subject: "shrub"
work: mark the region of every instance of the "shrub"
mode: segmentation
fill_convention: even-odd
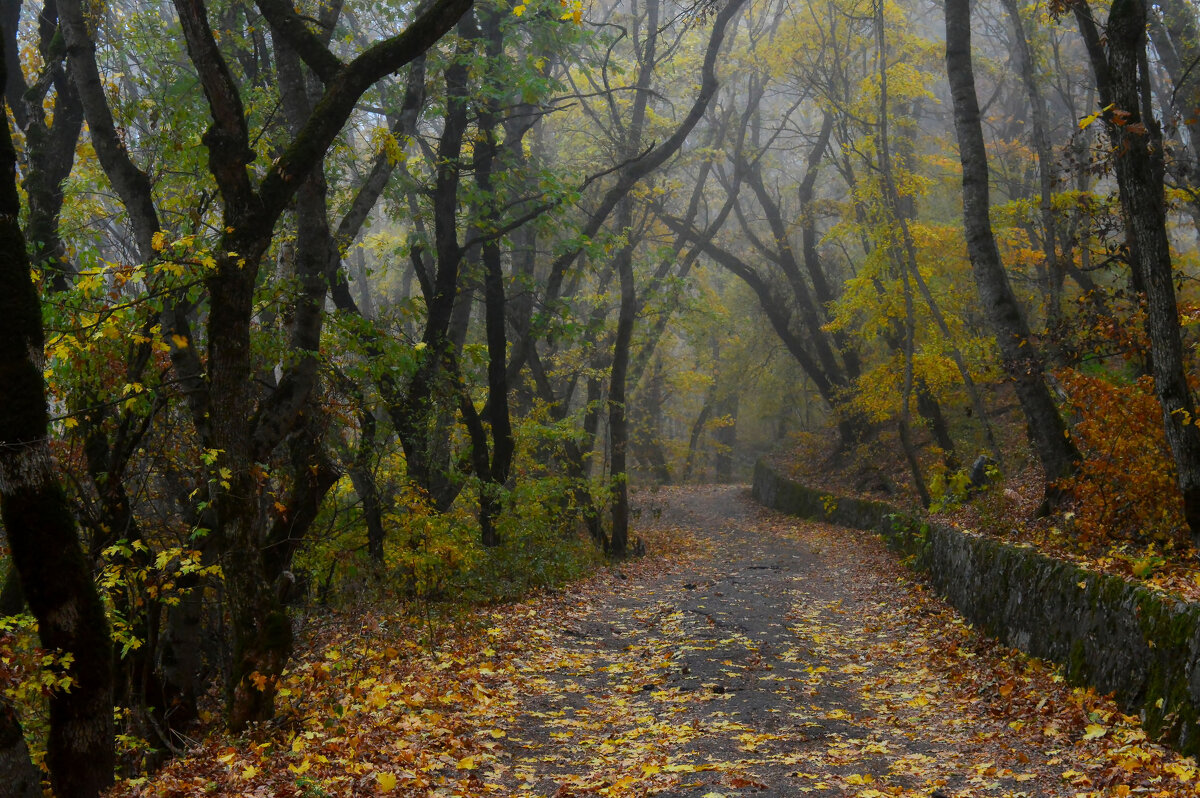
[[[1173,463],[1163,430],[1161,408],[1155,396],[1152,378],[1144,377],[1127,384],[1114,384],[1104,379],[1071,371],[1058,375],[1070,397],[1069,408],[1075,415],[1074,433],[1084,455],[1078,474],[1065,483],[1078,502],[1075,523],[1081,542],[1099,545],[1123,539],[1141,544],[1156,542],[1184,542],[1184,518]]]

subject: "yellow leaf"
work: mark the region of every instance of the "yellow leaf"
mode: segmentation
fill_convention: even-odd
[[[513,7],[513,12],[514,16],[521,17],[525,12],[526,8],[526,4],[521,4]]]
[[[398,779],[395,774],[388,772],[377,772],[376,777],[380,792],[390,792],[396,787]]]
[[[1096,121],[1106,112],[1113,108],[1113,104],[1109,104],[1100,110],[1081,118],[1078,124],[1080,129],[1085,129]]]
[[[152,236],[152,248],[156,251],[162,251],[166,246],[166,241],[165,236],[162,231],[156,231]]]
[[[241,773],[241,778],[248,780],[253,779],[259,772],[258,768],[252,765],[248,765]]]
[[[466,756],[457,761],[457,768],[461,770],[473,770],[476,766],[474,756]]]
[[[1162,768],[1166,771],[1174,775],[1180,782],[1188,782],[1196,778],[1197,770],[1182,763],[1168,763]]]
[[[184,349],[188,347],[189,343],[188,338],[185,336],[177,334],[172,334],[170,337],[174,346],[180,349]]]
[[[1098,724],[1088,724],[1085,729],[1085,733],[1082,739],[1085,740],[1091,740],[1100,738],[1107,734],[1108,729],[1105,727]]]

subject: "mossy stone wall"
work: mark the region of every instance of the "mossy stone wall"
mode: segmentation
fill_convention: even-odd
[[[753,495],[760,503],[786,513],[881,534],[891,548],[910,556],[915,568],[927,574],[934,587],[974,625],[998,639],[1031,654],[1063,665],[1069,681],[1113,694],[1128,713],[1140,715],[1148,731],[1189,755],[1200,752],[1200,605],[1178,601],[1111,575],[1099,574],[1044,555],[1031,548],[1006,544],[944,526],[933,525],[884,503],[833,497],[780,476],[771,466],[761,461],[754,472]]]

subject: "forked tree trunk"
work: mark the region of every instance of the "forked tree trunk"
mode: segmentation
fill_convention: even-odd
[[[499,210],[494,185],[500,146],[497,129],[500,125],[500,102],[493,93],[478,109],[478,134],[475,146],[475,179],[482,195],[480,233],[486,235],[481,247],[481,259],[484,267],[485,331],[488,355],[487,377],[488,391],[486,414],[491,436],[491,454],[489,458],[486,441],[482,442],[483,451],[475,453],[477,475],[480,481],[480,516],[482,541],[485,546],[499,545],[500,541],[494,522],[503,508],[503,491],[510,474],[516,448],[510,415],[507,371],[506,296],[500,240],[488,234],[489,228],[499,227]],[[480,25],[489,64],[498,65],[502,59],[504,40],[501,22],[503,13],[493,8],[479,12]],[[493,82],[502,84],[503,78],[489,76]],[[489,89],[494,92],[499,86],[493,85]]]

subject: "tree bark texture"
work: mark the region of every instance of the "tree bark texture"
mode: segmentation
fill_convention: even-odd
[[[16,709],[6,697],[0,695],[0,784],[5,786],[5,794],[11,798],[42,798],[41,778],[40,773],[32,762]]]
[[[1005,272],[991,227],[989,215],[989,180],[987,155],[980,122],[979,108],[972,67],[969,0],[947,0],[945,7],[947,38],[946,60],[954,107],[954,118],[963,169],[963,208],[968,249],[977,288],[1002,356],[1004,370],[1013,383],[1044,471],[1049,497],[1054,497],[1053,483],[1073,473],[1079,456],[1044,380],[1043,364],[1031,345],[1029,330]]]
[[[25,239],[19,226],[20,205],[15,176],[16,158],[7,122],[0,133],[0,383],[6,400],[0,404],[0,511],[30,611],[38,621],[41,645],[49,652],[72,659],[64,669],[72,681],[71,690],[54,689],[49,698],[50,727],[47,742],[47,759],[52,787],[58,795],[86,798],[97,795],[113,781],[115,760],[112,703],[112,655],[107,621],[49,445],[49,424],[42,370],[44,342],[40,303],[31,279]]]

